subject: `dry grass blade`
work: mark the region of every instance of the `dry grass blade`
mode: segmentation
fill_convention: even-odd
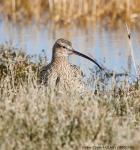
[[[136,77],[138,77],[137,72],[137,70],[134,57],[132,45],[131,40],[131,36],[130,29],[128,27],[126,22],[125,21],[127,32],[128,38],[130,46],[131,54],[132,55],[133,63],[135,71]]]

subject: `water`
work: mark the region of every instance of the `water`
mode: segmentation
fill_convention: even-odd
[[[43,26],[44,25],[37,26],[39,25],[34,24],[27,26],[8,24],[1,22],[0,25],[0,44],[6,41],[12,41],[13,45],[17,45],[17,47],[26,50],[27,54],[33,55],[34,54],[39,54],[43,55],[42,50],[43,49],[46,51],[47,57],[49,61],[51,61],[52,51],[52,47],[54,43],[57,39],[62,37],[71,40],[73,44],[73,48],[78,51],[87,55],[91,55],[108,69],[114,70],[118,73],[123,73],[127,71],[134,75],[135,73],[131,56],[130,48],[127,36],[126,29],[124,24],[119,25],[115,27],[103,26],[104,25],[94,24],[95,25],[90,24],[85,28],[83,28],[72,25],[65,27],[59,27],[52,25],[54,24],[50,24]],[[90,73],[89,68],[92,68],[94,64],[85,59],[81,57],[72,55],[69,59],[70,62],[80,67],[83,72],[88,76]],[[132,39],[132,44],[134,51],[135,59],[137,64],[140,65],[140,52],[139,48],[140,44],[140,35],[137,29],[133,27],[131,31]]]

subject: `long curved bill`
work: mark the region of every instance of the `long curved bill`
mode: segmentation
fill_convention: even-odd
[[[100,69],[103,69],[96,61],[85,55],[81,53],[74,50],[72,50],[72,52],[73,54],[78,55],[87,59],[91,61],[97,65]]]

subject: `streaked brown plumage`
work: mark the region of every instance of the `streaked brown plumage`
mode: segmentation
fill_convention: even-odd
[[[62,90],[66,90],[68,91],[73,89],[74,90],[80,93],[83,93],[85,82],[84,84],[83,74],[81,70],[75,65],[71,64],[68,62],[68,58],[70,54],[75,54],[86,58],[92,61],[98,65],[101,68],[96,62],[87,56],[78,52],[77,52],[72,48],[72,44],[69,40],[61,38],[56,41],[53,47],[53,51],[52,58],[51,62],[41,71],[40,76],[40,83],[49,87],[53,89],[56,87],[57,87]]]

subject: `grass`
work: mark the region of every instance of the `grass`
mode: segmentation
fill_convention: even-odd
[[[67,24],[77,22],[82,22],[84,23],[90,21],[100,20],[104,19],[108,24],[115,22],[119,19],[128,20],[133,20],[137,18],[139,18],[140,12],[140,5],[139,0],[76,0],[78,1],[72,0],[71,1],[65,0],[34,0],[36,1],[28,0],[1,0],[0,3],[1,4],[0,11],[4,16],[5,20],[8,22],[9,20],[15,22],[26,22],[26,23],[33,20],[34,21],[38,21],[41,23],[45,23],[49,21],[52,21],[56,23],[62,23]]]
[[[90,79],[83,98],[73,92],[64,92],[59,93],[56,91],[48,91],[45,87],[41,87],[38,83],[39,72],[43,66],[39,63],[41,62],[36,63],[37,68],[36,71],[33,64],[29,60],[27,55],[25,54],[21,57],[21,53],[16,53],[13,58],[9,59],[14,50],[14,48],[10,50],[2,44],[1,52],[4,52],[0,55],[2,60],[7,58],[7,61],[1,61],[6,70],[5,75],[1,78],[0,89],[1,93],[0,108],[0,149],[5,150],[16,149],[20,150],[24,149],[31,150],[39,149],[44,150],[63,150],[67,149],[71,150],[84,149],[84,147],[92,147],[94,150],[96,145],[101,147],[106,146],[131,146],[130,149],[137,150],[140,148],[140,94],[139,81],[130,83],[126,80],[119,80],[119,87],[116,78],[112,76],[111,85],[106,77],[101,83],[100,76],[95,76],[97,75],[92,73],[94,78]],[[22,74],[22,76],[18,76],[17,73],[18,66],[21,62],[21,58],[24,60],[23,64],[29,63],[24,66],[23,70],[21,68],[20,72],[27,70],[26,74]],[[133,85],[137,82],[137,86]],[[45,58],[40,59],[45,61]]]

